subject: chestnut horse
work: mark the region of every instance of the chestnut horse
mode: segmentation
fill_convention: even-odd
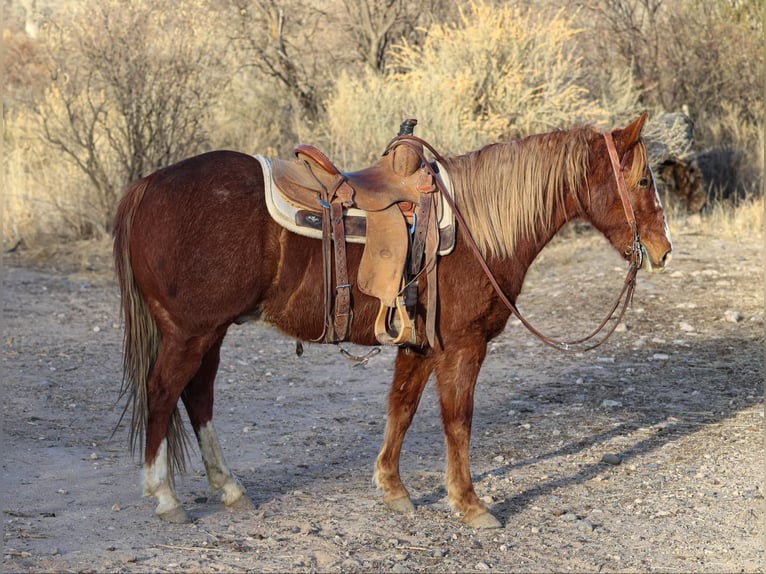
[[[123,392],[128,393],[132,416],[131,443],[144,449],[144,494],[157,499],[156,515],[173,523],[190,520],[173,490],[173,472],[182,469],[186,435],[177,409],[179,397],[185,406],[203,458],[211,488],[221,492],[226,507],[252,509],[252,502],[227,466],[213,426],[214,381],[219,364],[221,346],[229,327],[244,318],[262,319],[298,340],[314,340],[322,334],[324,321],[321,241],[297,235],[275,224],[267,212],[261,166],[254,157],[231,151],[213,151],[170,165],[132,184],[120,202],[114,224],[114,255],[122,299],[125,333]],[[603,134],[589,125],[486,146],[474,152],[444,160],[454,186],[454,201],[500,287],[510,301],[515,302],[526,272],[539,252],[568,220],[583,219],[601,232],[626,259],[634,238],[622,203]],[[446,485],[450,504],[472,527],[496,527],[500,524],[475,494],[469,467],[469,447],[476,381],[490,340],[502,332],[511,312],[487,281],[476,280],[483,272],[461,226],[454,252],[438,260],[438,335],[442,345],[400,348],[396,357],[385,434],[373,475],[388,507],[406,513],[414,508],[398,471],[402,444],[430,375],[435,373],[446,444]],[[611,131],[639,234],[643,269],[661,270],[670,259],[671,242],[641,136],[646,113],[625,128]],[[354,318],[349,340],[358,345],[375,345],[373,326],[380,303],[352,287]],[[349,277],[356,277],[363,246],[348,244]],[[424,331],[425,313],[417,315],[417,331]],[[421,277],[420,293],[423,297],[425,277]]]

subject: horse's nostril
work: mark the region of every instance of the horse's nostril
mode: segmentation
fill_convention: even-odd
[[[663,267],[670,263],[670,262],[672,258],[672,252],[673,251],[669,250],[664,255],[661,260],[661,264]]]

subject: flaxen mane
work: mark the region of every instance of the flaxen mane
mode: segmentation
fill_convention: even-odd
[[[456,203],[482,252],[486,256],[507,257],[524,237],[536,238],[539,224],[548,225],[556,205],[561,205],[568,190],[576,195],[584,181],[588,163],[589,139],[596,132],[593,128],[585,127],[567,131],[557,131],[503,143],[492,144],[472,153],[449,160],[448,171],[453,179]],[[476,193],[477,189],[486,190],[480,195]]]
[[[563,204],[567,193],[571,193],[576,201],[588,196],[588,190],[581,194],[581,186],[587,185],[586,174],[589,168],[589,141],[600,133],[590,125],[565,131],[557,131],[503,143],[491,144],[477,151],[447,160],[447,168],[453,180],[456,203],[484,256],[508,257],[524,237],[535,239],[540,231],[550,224],[555,208]],[[641,175],[646,159],[645,146],[641,144],[626,179],[628,186],[633,186]],[[480,196],[476,189],[485,190]]]

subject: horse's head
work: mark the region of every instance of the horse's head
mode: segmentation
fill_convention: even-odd
[[[590,183],[589,213],[592,225],[602,231],[616,249],[627,259],[634,257],[635,249],[640,249],[641,268],[651,271],[662,271],[670,260],[672,249],[671,239],[661,203],[650,167],[645,145],[640,135],[647,116],[646,112],[624,129],[617,129],[601,137],[595,137],[591,146],[591,160],[592,174]],[[609,143],[610,135],[614,144],[615,158],[610,162]],[[631,223],[631,219],[635,220],[638,243],[637,247]],[[621,193],[618,179],[624,178],[625,185]]]

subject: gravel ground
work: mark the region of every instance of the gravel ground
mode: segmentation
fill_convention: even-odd
[[[310,345],[299,359],[292,341],[264,324],[232,328],[224,346],[217,387],[216,422],[226,456],[257,506],[252,514],[229,513],[208,491],[198,453],[193,453],[188,473],[177,481],[178,493],[195,521],[190,525],[163,524],[153,516],[154,502],[141,498],[140,467],[128,452],[126,425],[118,427],[121,336],[117,292],[106,246],[63,246],[41,259],[24,252],[5,256],[2,364],[4,571],[121,572],[358,572],[539,571],[618,572],[764,572],[763,238],[720,238],[703,235],[691,224],[676,232],[674,260],[666,274],[640,274],[634,302],[612,340],[598,351],[566,356],[541,345],[514,320],[493,343],[478,385],[471,457],[476,488],[504,525],[499,530],[477,531],[464,527],[448,508],[443,483],[444,449],[436,396],[430,384],[404,446],[402,474],[418,510],[413,516],[388,512],[370,479],[382,435],[394,351],[385,349],[365,366],[353,366],[332,347]],[[577,336],[595,323],[620,288],[626,267],[597,236],[568,234],[547,248],[532,268],[519,302],[523,312],[544,330],[558,336]]]

